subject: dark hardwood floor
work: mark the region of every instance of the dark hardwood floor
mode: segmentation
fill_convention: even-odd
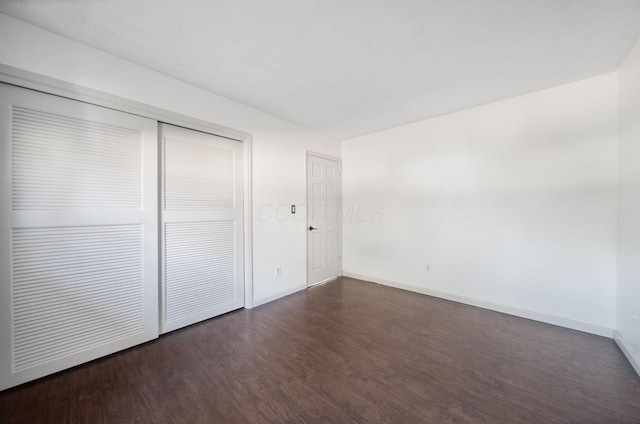
[[[640,423],[640,380],[612,340],[443,300],[355,280],[344,278],[251,310],[241,310],[166,335],[157,340],[1,393],[0,398],[0,423],[403,423]]]

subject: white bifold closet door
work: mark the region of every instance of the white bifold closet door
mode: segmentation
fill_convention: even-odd
[[[243,226],[243,177],[242,142],[165,124],[161,124],[161,224],[161,332],[167,332],[240,308],[244,306]]]
[[[4,389],[158,337],[158,232],[157,123],[153,120],[0,83],[0,389]]]

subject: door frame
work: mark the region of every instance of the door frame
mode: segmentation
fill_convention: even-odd
[[[253,284],[253,257],[252,198],[252,134],[223,126],[208,121],[169,111],[150,105],[46,76],[6,65],[0,63],[0,82],[95,105],[152,119],[169,124],[212,134],[241,142],[243,146],[243,165],[244,169],[243,182],[244,194],[243,198],[244,208],[243,224],[244,228],[244,308],[249,309],[254,307]]]
[[[307,149],[305,149],[305,201],[305,235],[305,251],[306,255],[305,260],[306,265],[305,269],[306,283],[307,288],[333,280],[335,278],[310,284],[309,279],[309,244],[308,240],[310,231],[308,231],[309,223],[309,211],[308,172],[308,158],[311,156],[336,162],[338,166],[337,215],[338,237],[339,241],[337,245],[339,250],[338,254],[339,266],[338,274],[337,278],[341,277],[343,273],[342,224],[342,161],[340,157],[333,156]]]

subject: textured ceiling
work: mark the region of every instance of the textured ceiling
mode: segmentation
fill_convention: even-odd
[[[363,134],[616,70],[640,34],[640,0],[629,0],[183,0],[0,0],[1,12],[277,116],[341,139]]]

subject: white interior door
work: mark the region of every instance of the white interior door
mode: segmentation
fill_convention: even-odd
[[[0,390],[100,357],[157,337],[158,333],[157,144],[157,123],[153,120],[0,83]]]
[[[307,154],[307,251],[308,287],[340,276],[341,270],[340,214],[340,179],[340,161],[328,158]]]
[[[162,299],[161,332],[168,332],[244,306],[243,211],[243,177],[242,142],[165,124],[161,124],[162,171],[161,232],[161,285]]]

